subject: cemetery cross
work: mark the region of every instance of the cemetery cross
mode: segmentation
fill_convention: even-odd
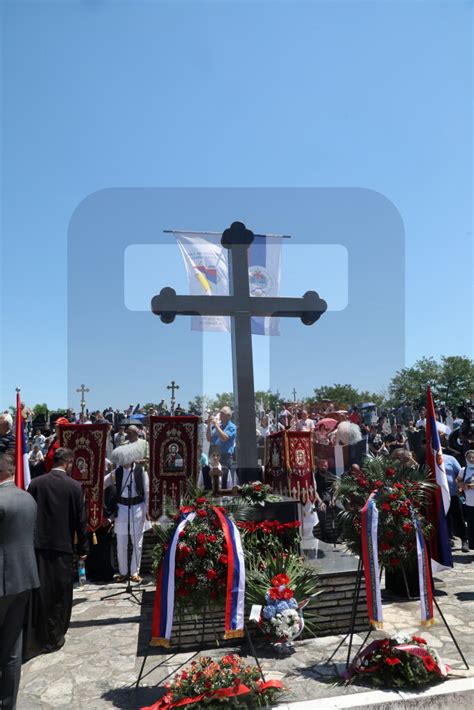
[[[220,316],[230,316],[235,408],[235,421],[237,428],[237,472],[240,483],[261,479],[261,469],[257,464],[254,379],[251,328],[251,317],[299,317],[304,325],[313,325],[327,309],[327,305],[314,290],[306,292],[302,298],[264,297],[250,295],[248,265],[248,250],[254,238],[254,233],[239,222],[235,222],[222,233],[221,245],[229,251],[229,296],[179,296],[171,287],[165,287],[152,300],[151,307],[154,314],[159,315],[163,323],[172,323],[177,315]]]

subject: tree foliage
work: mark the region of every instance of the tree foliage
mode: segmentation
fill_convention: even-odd
[[[439,363],[433,358],[421,358],[412,366],[398,371],[391,381],[389,387],[390,399],[394,406],[398,406],[408,399],[417,407],[424,406],[426,399],[426,387],[430,385],[436,405],[443,402],[451,408],[455,407],[464,399],[469,398],[474,389],[474,362],[467,357],[459,356],[443,356]]]

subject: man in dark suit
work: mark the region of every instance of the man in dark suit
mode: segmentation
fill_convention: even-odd
[[[38,588],[39,582],[33,542],[37,508],[36,503],[27,493],[14,485],[14,462],[13,449],[2,439],[0,450],[0,708],[15,708],[21,672],[22,646],[22,632],[25,612],[31,589]]]
[[[74,454],[71,450],[61,447],[55,451],[52,470],[31,482],[28,491],[37,502],[38,510],[35,540],[36,555],[41,586],[38,593],[34,594],[32,621],[33,633],[28,640],[28,646],[25,650],[25,657],[29,658],[36,654],[55,651],[63,647],[70,620],[72,608],[74,571],[73,566],[74,543],[77,538],[77,553],[81,559],[85,559],[87,552],[86,519],[82,489],[79,483],[71,478]]]

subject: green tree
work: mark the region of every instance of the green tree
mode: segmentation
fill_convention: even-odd
[[[282,401],[281,397],[279,393],[274,393],[270,390],[262,391],[259,390],[255,392],[255,399],[257,410],[258,411],[262,403],[264,409],[267,413],[271,411],[274,412],[281,408]]]
[[[470,399],[472,393],[474,393],[474,361],[469,358],[461,356],[443,356],[441,359],[441,366],[439,391],[440,401],[445,402],[448,407],[455,409],[463,400]]]
[[[234,396],[232,392],[225,392],[223,393],[217,393],[212,401],[213,405],[213,410],[216,411],[220,410],[224,406],[229,406],[232,410],[234,407]]]
[[[409,400],[417,407],[424,406],[426,399],[426,388],[430,384],[435,402],[440,400],[440,391],[442,387],[442,368],[433,357],[428,358],[424,357],[417,361],[413,366],[404,368],[398,371],[392,379],[389,385],[389,392],[392,403],[396,406],[401,405],[404,401]]]
[[[38,403],[32,408],[33,417],[43,416],[46,418],[48,414],[48,407],[46,403]]]
[[[206,416],[206,411],[210,411],[214,409],[214,402],[211,398],[206,395],[198,395],[188,402],[188,411],[193,414]]]
[[[334,403],[343,408],[346,408],[360,401],[359,391],[349,384],[335,384],[331,386],[324,386],[314,389],[314,399],[318,404],[324,400],[329,400]]]

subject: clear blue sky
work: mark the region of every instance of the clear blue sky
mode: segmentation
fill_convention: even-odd
[[[163,227],[220,230],[235,218],[244,218],[255,231],[291,232],[295,244],[338,243],[349,249],[349,307],[343,312],[328,313],[312,331],[289,322],[272,350],[270,369],[264,362],[262,341],[257,346],[257,383],[269,381],[282,392],[311,393],[313,386],[344,380],[368,389],[383,389],[394,365],[409,364],[423,355],[460,354],[472,356],[472,2],[461,0],[418,2],[163,2],[94,0],[51,2],[2,2],[2,111],[1,408],[13,402],[15,386],[21,385],[26,401],[78,405],[71,391],[84,380],[91,388],[91,406],[161,399],[171,377],[181,381],[183,403],[198,390],[202,379],[201,338],[193,339],[185,319],[170,329],[148,314],[126,311],[123,289],[124,250],[128,244],[163,243]],[[231,388],[227,340],[206,343],[216,356],[214,388],[209,393]],[[241,198],[229,190],[222,201],[209,188],[251,188],[289,188],[279,193],[249,191]],[[286,292],[299,293],[300,277],[290,255],[284,279]],[[169,282],[171,272],[157,275],[157,291]],[[200,189],[164,192],[165,187]]]

